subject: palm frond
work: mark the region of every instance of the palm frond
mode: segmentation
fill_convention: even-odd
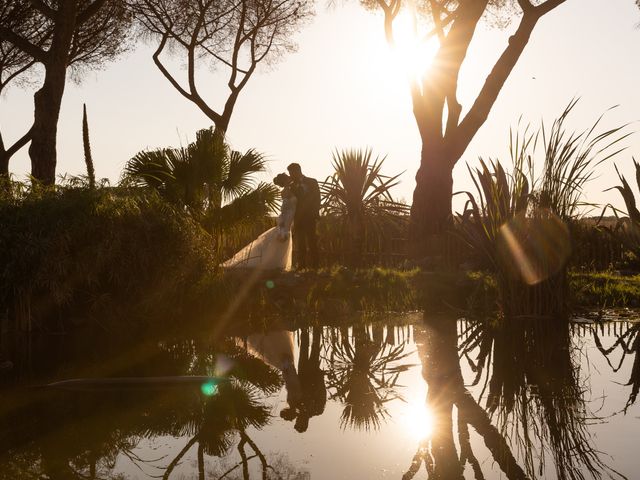
[[[266,159],[264,155],[252,149],[243,154],[237,151],[232,151],[229,156],[227,176],[221,184],[223,193],[225,200],[231,200],[250,190],[254,186],[253,174],[257,173],[264,172],[266,168]]]

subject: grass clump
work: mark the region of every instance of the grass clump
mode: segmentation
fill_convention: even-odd
[[[572,272],[569,276],[569,283],[572,294],[572,303],[579,306],[600,308],[619,307],[640,307],[640,274],[629,276],[621,276],[611,272],[600,272],[588,273]]]

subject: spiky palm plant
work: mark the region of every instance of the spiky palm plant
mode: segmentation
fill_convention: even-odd
[[[263,218],[276,207],[277,190],[274,185],[255,181],[255,174],[266,171],[266,158],[262,154],[252,149],[244,153],[232,150],[221,134],[212,129],[203,129],[196,133],[196,141],[186,147],[161,149],[141,152],[126,163],[123,176],[125,180],[136,185],[154,189],[167,199],[188,211],[216,236],[218,249],[222,247],[225,234],[228,238],[239,228]]]
[[[325,213],[342,219],[343,232],[350,241],[345,253],[352,264],[358,265],[361,261],[367,235],[381,235],[386,224],[401,222],[408,213],[408,206],[395,200],[391,193],[391,189],[398,184],[400,175],[388,176],[381,174],[385,158],[374,157],[371,149],[334,151],[332,165],[335,171],[321,186],[323,197],[323,208]]]
[[[634,193],[629,183],[626,179],[618,170],[616,165],[616,171],[622,184],[611,188],[618,190],[623,198],[625,205],[627,218],[620,217],[621,211],[609,204],[603,210],[601,218],[610,207],[613,211],[618,220],[613,228],[607,228],[606,230],[622,243],[633,256],[633,263],[640,263],[640,212],[638,209]],[[640,191],[640,164],[633,158],[637,186]]]

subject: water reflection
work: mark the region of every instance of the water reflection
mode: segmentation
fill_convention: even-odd
[[[601,473],[617,474],[603,462],[599,453],[593,446],[588,424],[595,416],[586,406],[585,396],[590,393],[581,380],[580,364],[576,360],[579,353],[571,338],[569,322],[554,318],[522,318],[496,322],[484,322],[469,326],[463,334],[461,350],[477,373],[473,383],[478,384],[484,379],[483,391],[487,390],[486,410],[502,433],[508,435],[518,454],[524,471],[532,478],[539,471],[543,471],[550,455],[557,479],[585,478],[585,473],[597,479]],[[471,350],[476,352],[475,361],[470,357]]]
[[[615,341],[609,346],[604,348],[600,336],[604,332],[605,324],[593,328],[594,337],[597,347],[605,357],[609,365],[615,373],[619,371],[628,356],[632,356],[633,358],[631,373],[626,385],[631,387],[628,400],[624,410],[626,412],[630,406],[634,404],[640,391],[640,323],[635,323],[627,324],[618,331],[619,322],[614,323],[614,333]],[[614,352],[620,350],[620,357],[618,363],[614,365],[610,358]],[[611,323],[606,326],[611,330]]]
[[[616,473],[597,450],[592,437],[589,382],[582,336],[573,334],[569,323],[548,319],[520,318],[514,321],[457,322],[449,317],[426,316],[412,323],[357,321],[348,326],[308,326],[295,331],[281,330],[243,332],[215,341],[206,338],[172,339],[145,349],[145,353],[121,353],[122,358],[140,358],[130,370],[98,369],[96,375],[122,376],[187,375],[223,376],[226,380],[204,393],[197,384],[170,388],[108,389],[76,391],[25,388],[25,384],[4,389],[0,402],[0,478],[287,478],[379,478],[380,471],[365,470],[381,462],[369,442],[377,442],[390,452],[395,470],[386,470],[392,478],[465,479],[524,479],[538,477],[566,479],[616,477]],[[638,324],[629,324],[610,333],[600,327],[592,329],[594,342],[616,371],[627,357],[633,355],[628,408],[638,395]],[[351,476],[343,472],[343,467],[303,463],[301,459],[319,456],[333,445],[354,465]],[[83,357],[56,370],[50,370],[31,384],[88,374]],[[370,459],[365,462],[355,461],[360,455]]]
[[[405,352],[405,344],[393,345],[391,336],[384,336],[384,326],[375,324],[370,330],[369,325],[354,325],[351,329],[345,328],[330,330],[331,343],[326,356],[328,367],[328,387],[331,392],[331,399],[338,399],[344,406],[341,418],[341,426],[367,430],[371,428],[377,429],[388,416],[386,405],[390,401],[402,398],[397,389],[400,374],[410,368],[410,364],[401,362],[412,352]]]

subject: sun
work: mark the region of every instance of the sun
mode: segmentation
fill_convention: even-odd
[[[401,415],[401,422],[404,429],[410,437],[417,441],[421,441],[430,438],[433,432],[433,426],[434,420],[431,412],[423,401],[421,402],[411,402],[406,404],[402,414]]]
[[[433,37],[429,39],[420,38],[412,16],[407,11],[401,11],[393,22],[394,45],[392,47],[392,53],[399,66],[410,79],[417,81],[421,79],[433,61],[439,46],[437,39]]]

